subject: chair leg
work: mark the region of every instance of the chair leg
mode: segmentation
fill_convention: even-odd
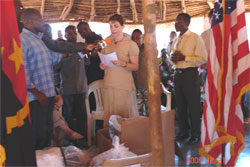
[[[92,124],[92,119],[88,119],[88,145],[90,148],[91,144],[91,138]]]

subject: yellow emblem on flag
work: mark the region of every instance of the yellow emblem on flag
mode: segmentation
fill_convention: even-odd
[[[0,146],[0,167],[4,167],[5,165],[6,156],[4,147],[1,145]]]
[[[28,97],[26,97],[26,103],[23,108],[20,109],[16,114],[16,115],[8,117],[6,117],[6,126],[7,132],[5,133],[9,134],[11,133],[13,128],[20,127],[24,125],[24,120],[29,114],[29,110]]]
[[[16,40],[14,38],[13,40],[13,48],[14,50],[12,54],[8,57],[10,61],[11,60],[14,61],[15,65],[16,73],[17,74],[20,68],[20,65],[23,64],[22,54],[22,50],[21,49],[17,44]]]

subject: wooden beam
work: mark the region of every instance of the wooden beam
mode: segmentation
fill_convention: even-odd
[[[166,0],[163,0],[163,18],[164,22],[166,19],[167,9],[166,4]]]
[[[117,7],[118,5],[117,10],[117,14],[120,14],[120,0],[117,0]]]
[[[62,20],[64,14],[68,7],[68,5],[66,5],[63,10],[59,18],[59,20]]]
[[[181,1],[181,5],[182,11],[181,9],[182,13],[186,13],[186,11],[185,0],[183,0]]]
[[[44,12],[45,0],[42,0],[41,2],[41,6],[40,11],[42,17],[44,14]]]
[[[135,0],[130,0],[130,5],[133,15],[133,21],[136,23],[138,23],[138,15],[136,9]]]
[[[156,26],[156,17],[155,0],[143,0],[142,3],[143,8],[143,12],[144,32],[145,32],[144,36],[145,52],[147,68],[147,75],[148,81],[147,79],[148,89],[148,105],[149,115],[150,131],[151,143],[153,159],[153,166],[164,166],[164,160],[163,143],[162,128],[161,111],[160,107],[161,103],[161,99],[160,74],[157,56],[156,41],[156,36],[155,32]]]
[[[213,9],[214,8],[214,4],[210,1],[207,1],[208,6],[209,4],[210,9]]]
[[[74,0],[69,0],[69,4],[65,6],[59,18],[59,20],[64,20],[67,16],[71,10],[74,3]]]
[[[160,1],[160,17],[162,21],[163,18],[163,1],[164,0]]]
[[[92,21],[94,19],[95,13],[95,0],[91,0],[91,11],[89,21]]]

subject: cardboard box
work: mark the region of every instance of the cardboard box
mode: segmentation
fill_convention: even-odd
[[[146,154],[151,152],[151,142],[149,128],[149,118],[147,117],[139,117],[141,118],[136,118],[128,120],[122,122],[121,139],[121,143],[125,143],[125,146],[129,148],[129,150],[133,152],[138,155]],[[174,161],[175,153],[174,130],[174,122],[175,110],[170,110],[172,111],[162,111],[162,120],[163,140],[164,158],[165,162],[165,166],[173,166],[175,165]],[[112,143],[110,139],[109,138],[109,132],[107,127],[106,129],[102,129],[98,130],[97,135],[97,147],[99,148],[100,152],[100,153],[105,151],[111,148],[112,147]]]
[[[149,134],[149,118],[147,117],[139,117],[141,118],[136,118],[129,120],[124,121],[122,122],[121,131],[121,143],[124,143],[126,147],[128,147],[130,151],[131,151],[138,155],[146,154],[151,152],[151,142]]]
[[[112,142],[109,136],[109,130],[108,128],[105,128],[97,130],[97,134],[96,138],[97,144],[97,148],[99,149],[99,153],[105,152],[106,151],[110,149],[111,147],[112,149]]]
[[[121,138],[121,142],[133,152],[139,155],[144,154],[151,152],[151,142],[149,128],[149,118],[147,117],[145,118],[138,118],[124,121],[122,124]],[[172,110],[168,111],[162,110],[161,115],[162,113],[162,124],[163,138],[163,142],[164,156],[165,166],[174,166],[175,164],[174,158],[175,156],[175,143],[174,138],[175,140],[174,130],[175,132],[174,124],[175,110]]]

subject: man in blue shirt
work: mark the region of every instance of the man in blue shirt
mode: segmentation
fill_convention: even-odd
[[[52,113],[54,105],[55,100],[54,98],[56,94],[53,81],[53,70],[52,68],[53,64],[57,64],[61,59],[62,55],[49,50],[41,39],[41,36],[44,29],[44,23],[41,15],[38,10],[32,9],[25,9],[21,17],[22,22],[24,26],[23,32],[20,35],[20,36],[25,73],[26,83],[28,91],[28,95],[30,110],[32,125],[32,133],[35,149],[41,149],[50,146],[50,142],[52,137],[53,123],[53,118]]]

